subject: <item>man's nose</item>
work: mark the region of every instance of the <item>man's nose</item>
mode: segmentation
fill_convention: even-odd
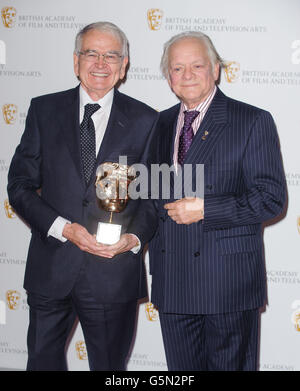
[[[184,69],[183,76],[184,79],[190,79],[193,75],[193,74],[192,70],[190,66],[186,66]]]
[[[107,64],[105,60],[105,57],[103,55],[99,55],[98,59],[96,61],[97,66],[105,66]]]

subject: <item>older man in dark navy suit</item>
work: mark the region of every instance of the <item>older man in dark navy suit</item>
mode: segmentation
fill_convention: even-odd
[[[95,189],[95,172],[98,165],[104,162],[118,162],[120,156],[127,156],[127,165],[142,162],[150,134],[158,114],[146,105],[117,91],[114,87],[124,78],[128,61],[128,43],[125,35],[116,25],[106,22],[99,22],[87,26],[77,35],[74,56],[74,69],[81,85],[70,90],[39,97],[32,100],[27,117],[25,131],[13,158],[9,172],[8,191],[10,202],[19,215],[30,225],[32,233],[27,262],[24,287],[28,292],[28,301],[30,309],[30,321],[28,333],[28,370],[66,370],[64,351],[74,310],[78,316],[83,330],[91,370],[124,370],[134,331],[137,300],[146,295],[145,273],[141,255],[142,247],[136,246],[138,238],[125,232],[135,216],[140,200],[130,200],[125,210],[113,218],[122,225],[123,233],[119,242],[114,247],[97,243],[94,235],[99,221],[108,222],[109,214],[98,207]]]
[[[157,234],[150,244],[150,269],[152,276],[152,302],[158,306],[167,361],[169,370],[257,370],[259,322],[259,308],[264,305],[266,297],[266,280],[263,253],[262,223],[280,214],[284,206],[286,194],[285,178],[275,124],[270,114],[266,111],[226,97],[216,86],[222,61],[208,36],[197,32],[185,32],[170,39],[165,46],[161,66],[170,86],[182,103],[161,112],[152,144],[153,163],[174,165],[176,175],[183,169],[183,177],[187,178],[184,167],[193,167],[189,172],[189,181],[195,185],[198,181],[196,164],[204,164],[204,197],[190,197],[163,199],[155,200],[154,211],[148,217],[149,224],[158,224]],[[134,231],[143,241],[147,237],[136,227]],[[176,176],[171,181],[171,194],[175,191]]]

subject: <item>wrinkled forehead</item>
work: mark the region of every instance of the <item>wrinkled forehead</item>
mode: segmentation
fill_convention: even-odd
[[[188,58],[195,59],[196,57],[201,58],[209,58],[208,50],[204,42],[199,39],[192,37],[185,37],[171,44],[169,50],[169,61],[178,61]]]
[[[91,29],[84,34],[83,33],[81,40],[81,48],[83,48],[83,46],[94,44],[107,44],[113,46],[118,49],[118,50],[122,48],[122,42],[119,36],[110,31],[104,30]]]

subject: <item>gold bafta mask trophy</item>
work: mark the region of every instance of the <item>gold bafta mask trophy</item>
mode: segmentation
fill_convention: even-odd
[[[135,178],[135,170],[131,167],[117,163],[105,162],[98,167],[96,173],[96,180],[95,184],[96,188],[96,194],[99,200],[99,206],[104,210],[111,213],[109,223],[99,222],[96,237],[97,242],[105,244],[115,244],[120,238],[122,225],[116,224],[112,224],[112,217],[114,212],[117,213],[122,212],[125,208],[129,200],[128,189],[129,185]]]

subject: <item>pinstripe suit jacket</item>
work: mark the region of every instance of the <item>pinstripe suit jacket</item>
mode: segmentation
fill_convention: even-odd
[[[216,94],[195,136],[184,164],[204,164],[205,177],[204,220],[190,225],[178,225],[167,215],[163,205],[173,200],[157,200],[158,230],[149,247],[150,261],[150,271],[152,275],[152,302],[158,306],[160,311],[176,313],[207,314],[230,312],[256,308],[263,306],[266,296],[266,282],[263,252],[262,222],[272,218],[281,212],[285,203],[286,187],[278,139],[274,121],[268,112],[241,102],[228,98],[218,89]],[[172,164],[173,149],[176,125],[180,104],[161,112],[154,140],[156,162]],[[208,134],[204,141],[202,137],[206,130]]]

